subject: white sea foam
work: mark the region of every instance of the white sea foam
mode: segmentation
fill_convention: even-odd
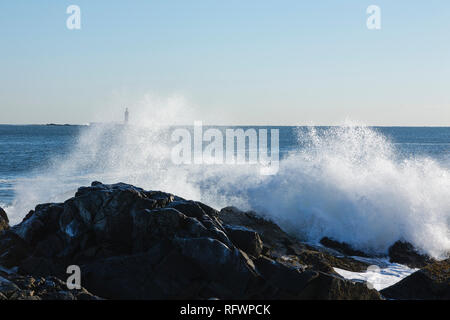
[[[281,164],[279,175],[249,189],[250,206],[259,211],[264,211],[281,222],[292,230],[310,240],[318,240],[324,235],[352,244],[357,248],[376,253],[385,253],[390,245],[397,240],[402,239],[412,243],[421,250],[436,257],[443,257],[450,249],[450,178],[449,171],[441,167],[431,159],[398,159],[394,148],[383,136],[371,129],[364,127],[345,126],[328,130],[320,134],[313,129],[305,136],[299,137],[304,141],[311,141],[308,146],[290,157]]]
[[[377,253],[386,253],[389,246],[397,240],[402,239],[412,243],[421,250],[433,256],[442,258],[450,249],[450,171],[429,158],[399,158],[395,146],[374,129],[350,124],[318,132],[313,128],[307,132],[299,133],[299,148],[280,163],[279,173],[273,176],[260,176],[258,168],[248,165],[231,165],[211,166],[206,165],[174,166],[170,160],[170,147],[167,143],[167,125],[172,124],[174,118],[183,120],[188,125],[199,119],[178,98],[165,103],[148,101],[142,104],[142,113],[133,108],[132,119],[137,125],[125,127],[109,125],[87,127],[81,133],[77,145],[70,154],[54,160],[49,169],[35,173],[31,178],[16,184],[16,199],[8,212],[13,223],[19,222],[24,215],[38,203],[63,200],[72,196],[79,185],[87,185],[95,179],[109,184],[120,181],[134,184],[147,189],[160,189],[191,199],[203,201],[217,208],[229,205],[255,210],[272,218],[291,232],[308,241],[318,241],[321,237],[326,236],[350,243],[356,248]]]
[[[390,264],[381,268],[376,265],[372,265],[366,272],[353,272],[337,268],[333,268],[337,273],[345,278],[350,280],[364,282],[368,284],[369,288],[373,288],[379,291],[383,289],[393,285],[419,269],[412,269],[400,264]]]

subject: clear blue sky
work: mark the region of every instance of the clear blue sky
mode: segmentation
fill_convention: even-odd
[[[61,1],[47,0],[15,0],[0,2],[0,123],[87,123],[108,109],[108,115],[114,115],[126,105],[132,108],[148,93],[160,97],[181,95],[204,116],[204,122],[220,124],[274,124],[279,125],[312,124],[337,124],[347,117],[371,125],[450,125],[450,2],[446,0],[415,1],[409,0],[282,1],[246,0],[157,0],[112,1],[94,0]],[[375,31],[366,29],[366,9],[371,3],[381,7],[382,29]],[[81,7],[81,30],[67,30],[66,25],[66,8],[73,3]]]

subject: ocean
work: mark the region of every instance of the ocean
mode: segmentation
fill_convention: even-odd
[[[329,127],[268,127],[279,130],[280,164],[278,174],[263,176],[250,165],[175,165],[169,159],[174,143],[170,141],[171,129],[156,126],[142,127],[124,126],[111,124],[84,126],[24,125],[0,125],[0,205],[7,211],[12,224],[19,223],[24,216],[39,203],[62,201],[73,196],[78,187],[96,180],[106,183],[126,182],[148,189],[170,192],[186,198],[202,201],[218,209],[230,205],[255,211],[274,220],[288,230],[306,241],[317,242],[322,236],[328,236],[375,254],[385,254],[391,244],[400,239],[411,242],[422,251],[436,257],[441,257],[450,251],[450,127],[365,127],[357,126]]]

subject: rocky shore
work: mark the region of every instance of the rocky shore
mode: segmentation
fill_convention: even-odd
[[[186,200],[171,194],[157,191],[147,191],[137,187],[121,183],[109,185],[94,181],[91,186],[80,188],[74,197],[62,203],[40,204],[19,224],[10,228],[7,214],[0,208],[0,299],[212,299],[411,299],[450,299],[450,260],[438,262],[417,253],[410,244],[399,242],[393,245],[389,253],[392,261],[421,269],[394,285],[379,292],[366,284],[345,279],[334,271],[334,267],[350,271],[364,272],[369,265],[351,257],[355,255],[366,256],[363,252],[357,251],[346,244],[327,238],[322,239],[322,247],[305,244],[283,231],[278,225],[251,212],[244,212],[230,206],[219,211],[199,202]],[[81,289],[69,290],[65,282],[68,276],[66,270],[69,265],[78,265],[81,270]]]

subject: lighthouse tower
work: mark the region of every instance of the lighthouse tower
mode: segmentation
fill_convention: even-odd
[[[124,124],[128,124],[129,118],[129,113],[128,108],[125,109],[124,118]]]

